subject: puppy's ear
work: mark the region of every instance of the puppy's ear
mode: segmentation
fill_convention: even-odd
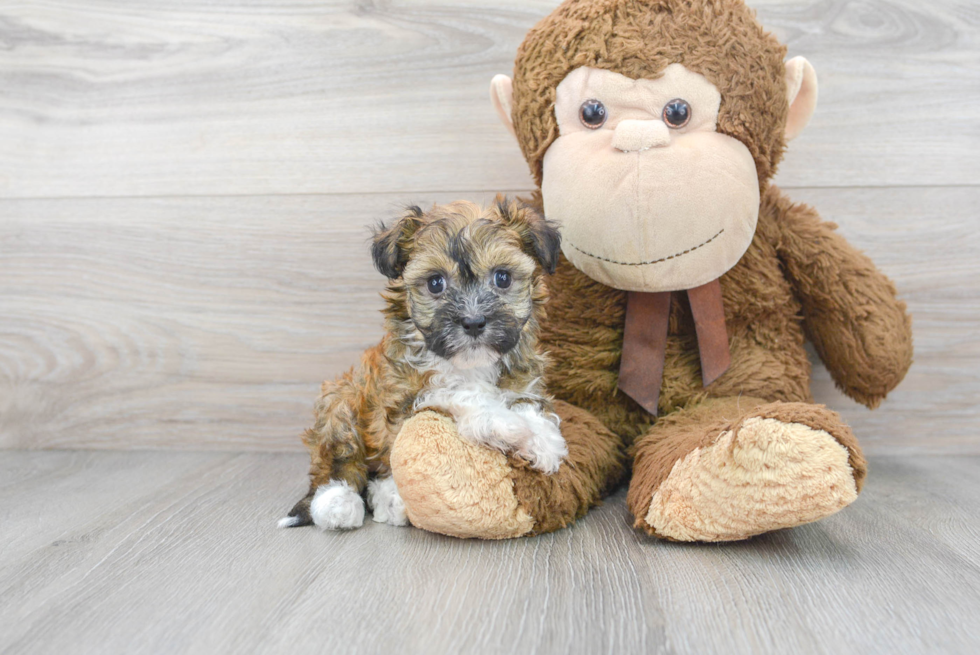
[[[524,251],[538,261],[546,273],[553,274],[556,269],[560,252],[561,238],[558,222],[547,220],[530,207],[517,201],[509,201],[501,195],[496,198],[497,211],[506,225],[517,232],[521,239]]]
[[[390,279],[395,279],[401,276],[410,257],[414,234],[423,226],[424,212],[417,206],[409,206],[402,217],[395,221],[390,227],[380,224],[374,231],[372,250],[373,259],[377,270]]]

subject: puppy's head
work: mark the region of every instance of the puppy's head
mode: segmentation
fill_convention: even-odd
[[[498,197],[496,204],[484,209],[468,201],[436,206],[426,213],[414,206],[389,227],[381,226],[374,235],[373,254],[377,268],[392,281],[388,296],[390,317],[404,314],[423,337],[428,350],[461,368],[489,365],[505,355],[536,330],[546,296],[541,272],[554,273],[561,247],[557,226],[522,204]]]

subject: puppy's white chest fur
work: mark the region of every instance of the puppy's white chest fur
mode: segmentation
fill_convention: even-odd
[[[416,400],[415,409],[433,408],[447,412],[454,417],[460,436],[472,442],[481,444],[506,452],[515,452],[530,462],[533,467],[550,474],[557,471],[561,462],[568,454],[567,447],[559,429],[558,415],[542,411],[537,379],[520,392],[502,389],[497,385],[500,369],[498,363],[470,368],[458,368],[446,360],[434,357],[429,368],[435,372],[427,386]]]

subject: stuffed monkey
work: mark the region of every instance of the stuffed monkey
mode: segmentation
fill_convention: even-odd
[[[395,478],[412,522],[419,527],[464,537],[510,537],[553,530],[579,518],[631,469],[627,502],[636,527],[660,538],[687,541],[735,540],[820,519],[855,501],[867,469],[855,436],[836,413],[812,402],[804,340],[809,338],[842,392],[873,409],[902,380],[913,358],[910,320],[890,281],[807,206],[795,204],[770,183],[787,143],[807,125],[817,100],[814,68],[800,57],[783,62],[787,49],[761,27],[741,0],[568,0],[531,30],[518,52],[513,77],[496,76],[490,94],[504,123],[516,137],[539,188],[532,200],[547,218],[561,222],[563,257],[549,283],[550,298],[541,340],[552,361],[546,384],[558,400],[570,456],[555,476],[542,475],[518,459],[463,444],[446,418],[422,413],[404,426],[392,457]]]

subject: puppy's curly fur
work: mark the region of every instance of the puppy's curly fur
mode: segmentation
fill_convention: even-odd
[[[433,207],[428,213],[412,206],[391,227],[378,226],[372,249],[376,267],[390,280],[384,296],[385,334],[381,343],[365,352],[360,365],[336,380],[324,382],[315,407],[315,425],[304,433],[304,442],[312,453],[309,492],[280,523],[285,528],[313,523],[324,528],[351,528],[360,526],[365,512],[360,496],[366,487],[376,520],[405,525],[404,510],[390,477],[389,454],[403,422],[419,409],[434,409],[454,416],[462,437],[526,457],[535,467],[547,472],[556,471],[566,451],[549,398],[540,386],[546,368],[537,337],[547,295],[543,274],[554,272],[561,244],[557,227],[526,206],[500,197],[486,210],[466,201]]]

